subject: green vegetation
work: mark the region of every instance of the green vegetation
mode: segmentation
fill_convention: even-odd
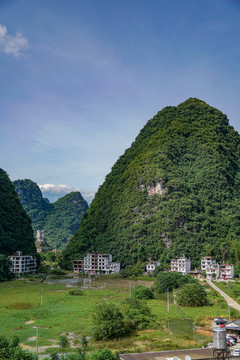
[[[7,255],[12,254],[17,251],[22,251],[26,254],[36,254],[36,248],[34,242],[33,234],[31,226],[31,220],[26,214],[16,194],[14,187],[11,182],[8,176],[4,170],[0,169],[0,254]],[[5,266],[4,258],[1,257],[1,266]]]
[[[36,233],[36,230],[45,230],[45,241],[53,248],[61,249],[65,248],[67,242],[79,227],[82,216],[88,210],[88,205],[79,192],[72,192],[59,199],[54,203],[49,203],[48,199],[43,198],[41,191],[37,184],[30,180],[26,179],[27,180],[18,180],[13,182],[14,185],[19,198],[26,212],[31,219],[34,232]]]
[[[112,252],[114,260],[120,261],[122,267],[141,261],[145,261],[150,257],[154,260],[160,260],[163,266],[169,263],[170,259],[183,253],[192,260],[192,267],[199,267],[201,256],[215,254],[218,262],[228,260],[240,265],[240,220],[239,216],[240,200],[240,136],[229,124],[227,117],[218,110],[197,99],[191,98],[176,107],[167,106],[145,125],[130,148],[117,161],[99,189],[89,209],[84,215],[79,228],[68,245],[64,257],[64,266],[70,268],[72,258],[85,256],[87,251]]]
[[[154,297],[153,293],[151,289],[142,285],[136,285],[134,289],[132,291],[132,297],[138,299],[142,300],[153,299]]]
[[[160,293],[164,293],[167,291],[171,291],[179,288],[185,284],[193,282],[196,283],[197,281],[187,274],[188,275],[182,275],[181,273],[173,272],[163,273],[165,272],[160,272],[157,276],[155,280],[155,286],[157,293],[162,294]]]
[[[194,307],[185,307],[174,305],[174,297],[172,293],[169,294],[170,302],[168,313],[167,308],[167,294],[159,294],[157,299],[146,300],[146,304],[139,301],[139,306],[131,305],[136,299],[130,299],[131,288],[133,284],[143,285],[151,287],[154,282],[146,281],[131,281],[123,279],[109,280],[93,280],[88,288],[77,288],[83,291],[83,296],[73,296],[69,294],[69,288],[64,285],[50,285],[36,281],[18,280],[0,283],[0,334],[8,338],[12,335],[17,335],[20,339],[20,343],[35,350],[37,344],[33,338],[36,334],[36,325],[39,330],[38,347],[46,346],[46,353],[53,352],[53,349],[47,347],[57,345],[61,335],[66,335],[81,351],[89,356],[94,351],[107,348],[113,352],[117,350],[121,352],[133,352],[154,351],[200,347],[205,341],[209,342],[208,337],[201,340],[186,339],[176,334],[171,334],[167,329],[168,320],[177,319],[191,319],[203,330],[211,331],[210,325],[213,318],[220,316],[224,318],[228,316],[228,308],[226,302],[213,290],[209,288],[207,294],[210,306]],[[91,315],[99,304],[107,304],[106,299],[117,307],[123,316],[124,324],[128,331],[128,335],[118,339],[96,340],[92,337],[92,329],[95,325]],[[88,341],[87,349],[83,347],[82,339],[85,335]],[[41,294],[43,301],[41,307]],[[240,316],[236,312],[234,316]],[[147,320],[146,325],[143,323]],[[66,352],[74,350],[70,349]]]
[[[127,333],[127,329],[124,322],[124,316],[120,310],[115,304],[111,303],[104,303],[97,306],[93,314],[93,320],[94,324],[93,333],[96,340],[117,339],[126,335]]]
[[[183,285],[178,292],[177,297],[177,303],[182,306],[192,306],[190,307],[203,306],[208,305],[207,294],[204,288],[200,284],[196,282],[197,283],[191,283]]]
[[[15,337],[10,341],[5,337],[4,336],[0,336],[0,359],[7,360],[7,359],[14,360],[37,360],[37,356],[32,354],[28,351],[22,350],[20,346],[19,347],[19,342],[17,337]]]
[[[2,254],[0,254],[0,282],[10,280],[14,278],[14,274],[10,272],[10,268],[11,262],[9,259],[9,258]]]

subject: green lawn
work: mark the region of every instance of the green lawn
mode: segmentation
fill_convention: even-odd
[[[10,282],[0,283],[0,334],[9,337],[15,334],[19,336],[21,343],[35,347],[35,342],[27,340],[36,335],[36,330],[33,326],[39,327],[39,346],[51,346],[51,339],[58,340],[61,333],[74,333],[76,341],[83,335],[91,337],[91,314],[95,306],[105,301],[113,302],[120,305],[122,301],[130,295],[130,289],[135,286],[135,281],[121,280],[96,281],[91,289],[83,290],[83,296],[74,296],[69,294],[70,287],[66,289],[65,285],[49,285],[36,282],[27,282],[27,280],[18,280]],[[208,295],[212,305],[199,308],[183,308],[173,304],[173,297],[170,293],[170,312],[167,311],[166,293],[156,299],[147,301],[155,317],[151,329],[140,331],[128,338],[106,342],[96,342],[90,339],[90,348],[103,348],[107,347],[121,351],[148,351],[202,346],[199,342],[186,337],[171,334],[167,329],[167,320],[191,318],[204,332],[210,330],[211,319],[217,316],[227,317],[227,305],[215,291],[208,289]],[[41,307],[41,292],[43,288],[43,304]],[[35,321],[29,325],[25,323],[30,320]],[[151,286],[150,281],[147,286]]]

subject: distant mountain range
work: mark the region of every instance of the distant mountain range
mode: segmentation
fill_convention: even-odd
[[[32,221],[32,226],[35,235],[37,230],[44,230],[45,239],[50,246],[55,249],[64,249],[68,241],[80,226],[80,222],[83,215],[88,210],[88,205],[79,192],[73,192],[64,196],[53,203],[50,203],[47,198],[43,198],[41,191],[38,185],[29,179],[24,180],[17,180],[13,182],[18,196],[24,209]]]
[[[122,266],[146,260],[150,257],[154,260],[160,259],[162,264],[168,264],[171,258],[183,254],[192,259],[192,266],[199,266],[201,256],[214,254],[219,261],[234,261],[235,265],[240,266],[240,136],[229,123],[226,115],[202,101],[194,98],[190,98],[176,107],[168,106],[157,113],[143,128],[132,145],[117,161],[96,194],[92,204],[84,215],[79,228],[68,245],[64,255],[64,265],[71,268],[71,259],[83,256],[89,251],[112,252],[114,260],[120,261]]]

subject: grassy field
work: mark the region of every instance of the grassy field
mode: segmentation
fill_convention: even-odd
[[[70,289],[63,285],[50,285],[37,282],[28,282],[26,279],[0,283],[0,334],[9,337],[13,335],[18,335],[23,346],[35,348],[36,325],[39,329],[39,346],[46,346],[45,352],[50,345],[55,346],[61,334],[66,333],[71,337],[73,343],[77,344],[82,335],[90,337],[92,324],[91,314],[95,306],[105,301],[113,302],[120,305],[123,300],[130,296],[131,289],[135,286],[136,282],[127,280],[102,280],[93,282],[90,288],[84,289],[82,296],[73,296],[68,293]],[[202,343],[187,336],[171,334],[167,328],[167,321],[171,319],[192,319],[199,328],[198,332],[205,336],[209,335],[208,331],[211,331],[211,321],[215,316],[228,317],[227,305],[214,290],[207,289],[211,306],[192,308],[184,308],[174,305],[172,294],[170,294],[170,312],[167,311],[166,293],[156,299],[147,301],[155,317],[150,329],[140,331],[127,338],[107,342],[95,341],[90,338],[90,349],[108,348],[122,352],[132,352],[162,350],[195,347],[202,346]],[[151,282],[137,281],[147,286],[152,286]],[[41,293],[43,293],[43,303],[41,307]],[[206,342],[210,340],[205,337],[202,341]]]

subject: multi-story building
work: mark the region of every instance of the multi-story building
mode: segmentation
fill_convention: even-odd
[[[215,264],[205,268],[206,274],[206,278],[211,280],[213,277],[217,279],[218,277],[219,279],[220,273],[219,268],[219,264]]]
[[[232,264],[228,264],[222,263],[224,264],[221,264],[220,272],[221,272],[220,274],[221,278],[225,280],[230,279],[232,279],[234,276],[234,265]]]
[[[146,265],[146,269],[147,273],[152,273],[154,272],[156,267],[159,266],[160,266],[160,261],[155,261],[149,260],[149,261]]]
[[[217,265],[216,260],[217,259],[213,256],[206,256],[201,259],[201,269],[202,271],[206,271],[207,268],[211,268],[212,266],[215,267]]]
[[[20,251],[19,250],[16,254],[16,255],[9,256],[9,260],[10,259],[12,263],[10,267],[10,271],[17,275],[17,276],[21,276],[23,274],[31,274],[36,272],[37,266],[37,261],[35,257],[30,255],[22,255],[22,252]]]
[[[191,263],[190,259],[187,259],[183,253],[182,257],[173,259],[171,261],[171,271],[179,272],[185,275],[191,271]]]
[[[105,274],[114,273],[118,273],[120,270],[120,263],[112,262],[112,255],[110,254],[102,254],[95,252],[91,252],[93,253],[88,253],[87,256],[82,259],[73,261],[73,268],[74,272],[84,272],[88,274],[104,273]]]

